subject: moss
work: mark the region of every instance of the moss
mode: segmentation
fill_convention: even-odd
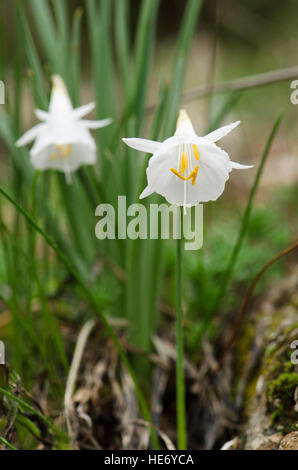
[[[254,325],[252,322],[248,322],[242,329],[241,337],[241,341],[237,341],[236,352],[235,375],[235,381],[233,387],[232,393],[232,397],[234,398],[238,387],[239,381],[242,376],[245,365],[247,362],[252,343],[255,335]],[[252,396],[254,392],[253,390]]]
[[[290,361],[288,361],[284,366],[284,371],[287,373],[289,373],[293,371],[295,367],[295,365]]]
[[[277,421],[278,423],[279,419],[282,415],[282,410],[279,408],[277,409],[271,414],[270,419],[270,423],[272,427]]]
[[[259,371],[257,370],[256,372],[250,380],[247,386],[245,393],[245,404],[247,404],[254,396],[256,392],[256,389],[259,378]]]
[[[293,404],[293,397],[295,390],[298,385],[298,375],[294,372],[286,372],[281,374],[277,379],[268,384],[268,393],[267,395],[269,399],[280,399],[285,405],[290,403]]]
[[[277,349],[277,347],[278,346],[275,345],[271,346],[270,349],[269,347],[265,353],[266,357],[267,358],[271,358],[273,356]]]
[[[295,367],[291,360],[291,356],[292,352],[289,348],[283,349],[285,348],[279,348],[276,344],[274,350],[271,348],[270,354],[266,353],[266,362],[263,368],[263,374],[268,373],[268,377],[271,377],[272,381],[274,377],[278,377],[283,373],[289,373],[293,371]]]
[[[297,416],[294,409],[294,394],[295,390],[298,385],[298,375],[295,366],[291,361],[291,357],[292,351],[289,347],[287,338],[293,337],[293,332],[297,330],[297,323],[293,324],[289,326],[283,323],[286,318],[288,323],[287,308],[277,310],[270,318],[269,326],[266,322],[266,330],[264,336],[264,344],[267,345],[257,363],[251,373],[246,387],[244,399],[244,418],[251,413],[251,409],[255,404],[254,397],[256,393],[256,388],[260,375],[262,376],[262,383],[266,387],[264,396],[266,408],[266,413],[271,422],[271,426],[281,433],[296,430]],[[235,389],[237,389],[238,382],[243,373],[255,335],[255,324],[253,320],[248,321],[242,328],[241,341],[237,341],[236,350],[236,359],[235,364],[236,374]],[[263,316],[261,310],[258,315],[258,319]]]

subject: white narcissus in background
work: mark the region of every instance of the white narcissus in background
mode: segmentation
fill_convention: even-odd
[[[34,167],[39,170],[53,169],[64,172],[68,182],[70,179],[70,173],[76,170],[82,165],[93,165],[96,161],[96,144],[89,130],[105,127],[111,123],[111,119],[106,119],[98,121],[92,120],[83,120],[82,118],[94,109],[95,104],[91,103],[74,109],[70,100],[65,84],[60,76],[54,74],[53,79],[53,87],[50,100],[49,111],[35,110],[36,115],[42,122],[28,131],[17,141],[16,145],[20,147],[35,141],[33,146],[30,151],[31,161]]]
[[[238,125],[240,121],[228,125],[218,129],[203,137],[199,137],[195,132],[191,122],[185,110],[180,110],[175,136],[169,138],[162,143],[138,138],[128,138],[122,139],[126,144],[134,149],[153,154],[147,168],[147,175],[148,185],[139,197],[144,198],[155,192],[165,197],[168,203],[186,207],[190,207],[200,203],[218,199],[223,192],[230,173],[233,169],[247,169],[252,167],[231,161],[228,154],[214,143],[226,135]]]

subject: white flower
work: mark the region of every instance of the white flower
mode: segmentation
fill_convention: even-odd
[[[93,102],[75,109],[72,106],[65,84],[60,76],[56,75],[53,78],[53,87],[50,100],[49,111],[35,110],[36,115],[42,122],[28,131],[17,141],[16,145],[20,147],[26,145],[35,140],[34,144],[30,151],[31,161],[34,167],[39,170],[54,169],[65,172],[68,181],[70,173],[78,169],[81,165],[88,164],[94,164],[96,161],[96,144],[88,129],[96,129],[107,126],[111,123],[111,119],[106,119],[98,121],[83,120],[82,118],[94,109],[95,105]]]
[[[180,110],[175,136],[169,138],[162,143],[136,138],[122,139],[126,144],[134,149],[153,154],[147,169],[147,175],[148,185],[139,197],[144,198],[155,192],[161,194],[171,204],[188,207],[204,202],[216,200],[223,192],[230,173],[233,169],[245,169],[253,167],[236,163],[231,161],[228,154],[216,145],[215,142],[226,135],[239,124],[239,121],[220,128],[203,137],[198,137],[185,110]]]

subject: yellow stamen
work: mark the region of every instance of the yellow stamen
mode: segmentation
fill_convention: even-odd
[[[199,167],[200,166],[196,165],[195,168],[187,178],[187,180],[192,179],[192,186],[194,186],[196,181],[197,176]]]
[[[188,157],[186,152],[185,151],[182,155],[181,161],[181,165],[180,170],[181,168],[181,173],[184,174],[185,172],[185,170],[188,166]]]
[[[185,181],[186,181],[186,178],[177,171],[177,170],[173,168],[169,169],[178,177]]]
[[[61,152],[63,158],[67,158],[71,153],[72,148],[71,145],[56,145],[57,149]]]
[[[199,153],[196,145],[193,145],[194,154],[197,161],[198,159],[199,161]]]

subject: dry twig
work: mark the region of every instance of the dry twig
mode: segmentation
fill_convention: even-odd
[[[286,68],[240,78],[225,82],[219,83],[214,85],[212,84],[195,87],[184,92],[181,98],[182,102],[190,102],[198,98],[207,96],[211,94],[216,94],[236,91],[240,91],[248,89],[267,85],[293,79],[298,78],[298,69],[297,65],[292,67]],[[152,104],[146,108],[147,113],[154,113],[157,107],[157,104]]]

